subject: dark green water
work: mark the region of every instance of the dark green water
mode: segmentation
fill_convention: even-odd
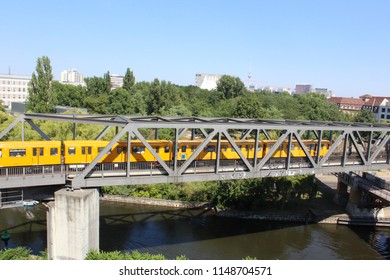
[[[210,260],[215,259],[241,259],[247,256],[255,257],[259,259],[281,259],[285,260],[316,259],[390,259],[390,228],[352,227],[332,225],[303,225],[292,223],[269,222],[218,217],[211,211],[207,212],[200,210],[181,210],[170,208],[129,204],[124,204],[101,202],[100,215],[100,248],[105,251],[120,250],[137,250],[154,254],[160,253],[169,258],[174,258],[179,255],[184,255],[193,260],[200,259]],[[17,208],[0,210],[0,230],[8,229],[11,236],[8,247],[24,246],[30,248],[35,253],[46,249],[46,216],[45,209],[41,204],[33,208]],[[4,248],[4,244],[0,241],[0,249]]]

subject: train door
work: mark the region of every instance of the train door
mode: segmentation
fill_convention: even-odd
[[[83,161],[87,163],[91,162],[93,160],[92,155],[92,147],[88,147],[84,146],[81,149],[81,156]]]
[[[32,164],[34,165],[38,165],[42,164],[43,159],[44,155],[44,149],[43,147],[39,147],[37,148],[33,148],[32,151]]]

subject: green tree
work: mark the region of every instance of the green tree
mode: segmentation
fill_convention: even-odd
[[[109,94],[111,90],[111,76],[109,71],[107,71],[104,75],[103,80],[104,78],[105,84],[104,82],[105,86],[105,90],[107,94]]]
[[[275,119],[283,119],[283,114],[278,108],[273,105],[264,105],[265,101],[260,96],[252,94],[253,93],[248,93],[240,98],[235,107],[233,111],[233,116],[239,118],[252,118]]]
[[[244,93],[245,89],[244,83],[237,77],[227,76],[229,75],[223,75],[219,80],[217,83],[217,91],[221,92],[223,97],[223,98],[228,99],[236,97]]]
[[[335,104],[328,102],[325,96],[321,94],[311,93],[305,94],[298,94],[293,97],[297,99],[299,106],[296,110],[302,111],[302,118],[308,120],[313,120],[334,121],[339,121],[343,120],[343,114],[339,110],[339,108]]]
[[[52,89],[56,96],[58,105],[65,106],[75,107],[79,107],[79,108],[84,106],[84,99],[86,98],[87,94],[86,88],[82,87],[81,85],[77,86],[65,84],[62,84],[56,81],[53,81],[52,85]]]
[[[127,68],[126,73],[123,80],[123,88],[128,91],[131,91],[135,84],[135,77],[133,73],[130,69],[131,68]]]
[[[182,102],[181,97],[181,93],[180,89],[169,82],[163,81],[160,82],[157,78],[150,85],[146,103],[147,103],[147,113],[150,115],[162,115],[170,110],[173,106],[177,106]]]
[[[29,86],[29,95],[26,106],[28,110],[38,113],[48,113],[53,111],[56,104],[56,100],[55,96],[52,91],[51,85],[53,78],[52,72],[52,68],[50,64],[50,59],[46,56],[37,59],[37,63],[36,70],[37,74],[32,73],[32,77]]]
[[[134,101],[131,97],[130,92],[122,88],[119,88],[114,90],[108,95],[106,108],[109,114],[125,115],[129,115],[135,113],[135,106]]]
[[[110,95],[111,85],[108,85],[109,73],[108,71],[104,76],[104,78],[98,77],[86,78],[85,81],[87,86],[86,93],[86,98],[83,103],[84,107],[86,107],[89,111],[93,113],[104,114],[108,114],[108,108],[106,108],[108,96]]]
[[[361,110],[355,115],[353,121],[356,122],[361,122],[374,123],[376,122],[375,117],[371,110]]]

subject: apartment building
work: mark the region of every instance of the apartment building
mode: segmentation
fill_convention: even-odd
[[[0,98],[5,108],[11,109],[12,105],[12,102],[24,102],[27,100],[29,92],[29,83],[31,79],[31,76],[27,76],[8,74],[0,74]]]

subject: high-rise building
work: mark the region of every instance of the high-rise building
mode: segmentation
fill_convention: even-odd
[[[84,76],[75,69],[70,69],[61,72],[61,78],[60,82],[66,84],[76,85],[80,85],[85,86],[84,77]]]
[[[203,74],[198,73],[195,77],[195,85],[201,88],[202,89],[212,90],[217,88],[217,83],[222,76],[223,75],[215,74],[207,74],[201,73]]]
[[[295,94],[300,94],[312,92],[312,85],[308,84],[296,84],[295,89]]]
[[[14,75],[8,74],[0,74],[0,97],[5,107],[11,109],[12,106],[12,102],[24,102],[27,100],[29,92],[29,83],[31,79],[31,76]]]

